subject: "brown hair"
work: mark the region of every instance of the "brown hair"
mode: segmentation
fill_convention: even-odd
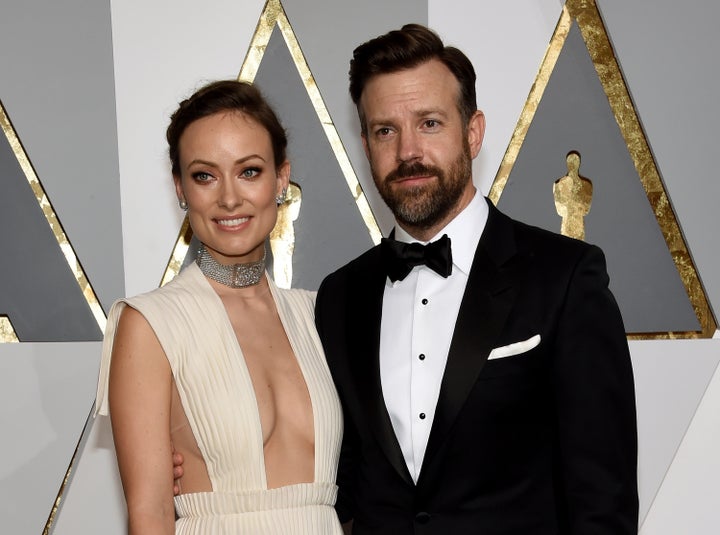
[[[273,110],[258,89],[249,83],[231,80],[213,82],[201,88],[188,98],[180,103],[178,108],[172,115],[166,134],[173,175],[179,176],[180,172],[179,157],[179,141],[182,134],[191,123],[199,119],[224,111],[239,111],[250,117],[265,128],[269,134],[273,150],[275,166],[279,167],[286,159],[287,137],[284,129]]]
[[[477,109],[475,85],[476,75],[471,62],[463,52],[454,47],[446,46],[435,32],[424,26],[417,24],[406,24],[399,30],[394,30],[364,43],[354,50],[349,73],[351,98],[357,107],[363,132],[366,130],[365,120],[360,109],[359,102],[367,81],[375,75],[391,73],[412,68],[434,59],[441,61],[453,74],[459,83],[458,109],[466,126]]]

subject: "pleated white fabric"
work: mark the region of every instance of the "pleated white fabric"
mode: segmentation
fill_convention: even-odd
[[[315,429],[315,478],[313,483],[299,484],[268,490],[265,475],[262,432],[251,378],[231,324],[220,299],[195,264],[191,264],[168,284],[154,291],[115,303],[109,315],[103,349],[96,403],[96,413],[108,414],[107,387],[112,347],[116,326],[123,307],[129,305],[141,312],[153,328],[169,361],[185,413],[206,464],[213,492],[186,494],[176,497],[175,504],[179,519],[176,524],[176,534],[248,533],[257,534],[340,535],[342,531],[333,508],[337,491],[335,482],[342,432],[341,408],[314,324],[314,293],[303,290],[281,290],[268,278],[279,315],[306,382],[312,403]]]

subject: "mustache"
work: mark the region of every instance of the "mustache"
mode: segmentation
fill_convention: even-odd
[[[443,173],[438,167],[426,165],[418,161],[410,163],[400,163],[397,168],[386,175],[386,181],[391,181],[416,176],[428,176],[432,175],[442,177]]]

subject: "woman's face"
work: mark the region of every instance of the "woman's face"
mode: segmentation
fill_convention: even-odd
[[[252,118],[238,111],[226,111],[199,119],[191,123],[182,134],[179,141],[180,176],[174,176],[178,199],[185,199],[188,205],[188,218],[194,234],[205,246],[218,263],[227,264],[256,261],[262,259],[264,243],[274,226],[277,218],[276,196],[289,182],[290,164],[286,161],[276,169],[272,145],[268,131]]]

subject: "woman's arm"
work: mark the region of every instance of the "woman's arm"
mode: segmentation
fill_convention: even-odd
[[[128,510],[130,535],[159,534],[173,534],[175,519],[173,501],[172,452],[169,427],[172,375],[168,360],[154,332],[145,318],[135,309],[127,306],[123,311],[119,322],[113,346],[109,382],[109,401],[111,421],[119,468]]]

